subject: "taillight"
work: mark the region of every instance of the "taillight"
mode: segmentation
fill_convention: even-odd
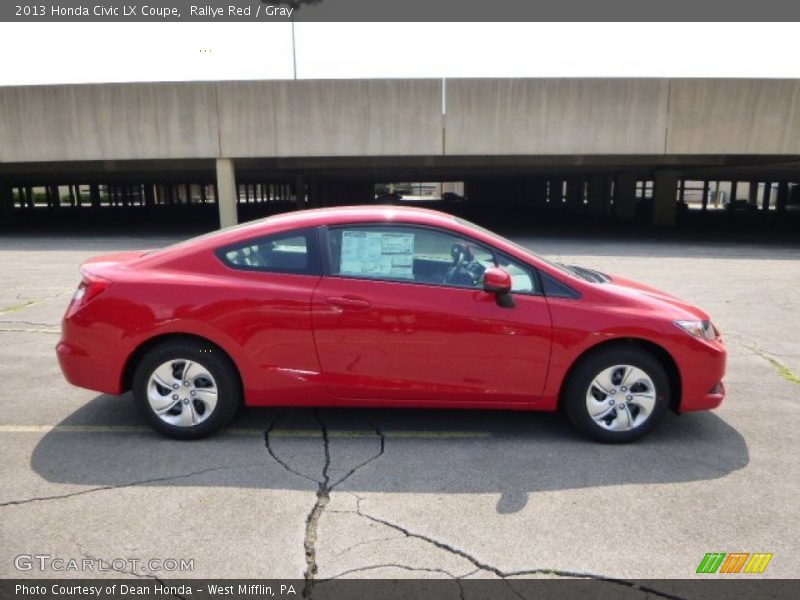
[[[79,285],[73,297],[72,304],[79,305],[84,305],[90,301],[109,287],[111,282],[108,280],[88,272],[82,271],[83,279]]]

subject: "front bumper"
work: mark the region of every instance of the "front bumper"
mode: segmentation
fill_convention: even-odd
[[[681,401],[679,407],[679,412],[687,412],[713,409],[719,407],[725,396],[725,387],[722,380],[725,374],[727,354],[721,340],[708,341],[692,339],[682,351],[676,354],[681,357],[677,360],[682,382]]]

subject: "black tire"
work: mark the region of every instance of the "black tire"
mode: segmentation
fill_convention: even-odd
[[[176,339],[167,341],[149,350],[141,359],[134,372],[132,384],[134,400],[140,412],[152,427],[166,436],[177,439],[196,439],[208,436],[220,430],[229,423],[242,403],[242,388],[237,370],[228,357],[213,345],[198,340],[186,339]],[[213,377],[216,389],[216,405],[207,417],[196,425],[182,426],[167,423],[159,417],[151,406],[148,397],[148,387],[151,375],[163,364],[173,360],[177,361],[186,360],[191,361],[201,366]]]
[[[569,419],[578,431],[595,440],[608,443],[624,443],[634,441],[649,432],[663,415],[669,405],[670,391],[669,379],[662,363],[646,350],[633,346],[611,346],[592,353],[580,360],[573,369],[568,377],[562,398],[562,404]],[[655,387],[655,403],[648,417],[639,425],[625,431],[613,431],[598,424],[592,417],[587,406],[587,394],[594,379],[605,370],[617,365],[628,365],[636,367],[645,372]],[[638,406],[634,406],[633,410],[640,410]]]

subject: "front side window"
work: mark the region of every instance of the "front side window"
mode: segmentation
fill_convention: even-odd
[[[309,230],[282,233],[247,241],[220,249],[216,253],[228,266],[238,269],[281,273],[314,274],[319,272],[318,265],[313,250],[313,238],[314,232]]]
[[[533,274],[531,269],[502,255],[498,255],[491,249],[468,238],[444,231],[419,227],[395,225],[355,225],[331,228],[329,234],[331,273],[336,276],[370,279],[391,280],[437,285],[481,289],[484,270],[492,266],[499,266],[511,273],[513,284],[512,291],[523,293],[536,293]]]
[[[505,270],[510,274],[512,281],[512,293],[520,293],[537,294],[536,278],[534,277],[532,268],[508,257],[502,254],[497,254],[497,265]]]

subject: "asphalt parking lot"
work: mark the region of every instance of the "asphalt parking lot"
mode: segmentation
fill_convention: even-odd
[[[0,577],[85,576],[90,574],[15,569],[16,555],[43,554],[65,558],[195,559],[191,573],[136,568],[137,576],[302,578],[310,568],[317,586],[336,577],[479,577],[587,575],[624,579],[691,577],[706,552],[769,552],[775,555],[762,577],[800,577],[799,516],[800,340],[800,247],[774,245],[516,237],[542,254],[647,282],[707,309],[723,332],[729,351],[726,401],[718,411],[667,417],[649,437],[631,446],[603,446],[579,439],[561,417],[552,414],[462,411],[251,409],[243,412],[228,432],[200,442],[175,442],[149,431],[127,397],[111,397],[72,387],[62,378],[54,353],[61,315],[79,279],[77,267],[84,258],[107,251],[163,245],[172,238],[127,236],[75,237],[6,235],[0,238],[0,473]]]

